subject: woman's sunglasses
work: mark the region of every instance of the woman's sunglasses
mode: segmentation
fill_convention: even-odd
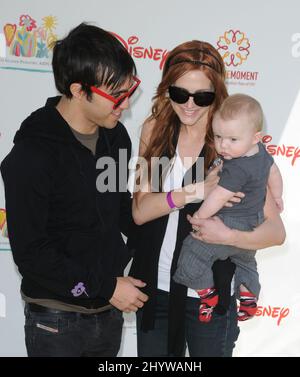
[[[194,103],[198,106],[205,107],[210,106],[213,102],[215,98],[215,92],[209,91],[198,91],[194,93],[190,93],[185,89],[178,87],[174,86],[170,86],[168,90],[169,92],[170,99],[175,102],[179,104],[181,104],[186,103],[189,99],[189,97],[193,97]]]
[[[90,87],[91,91],[113,102],[114,104],[113,108],[114,110],[118,108],[124,101],[126,98],[130,98],[134,93],[137,88],[140,84],[141,82],[137,77],[133,77],[133,79],[135,82],[135,83],[129,90],[129,91],[116,98],[94,86],[92,86]]]

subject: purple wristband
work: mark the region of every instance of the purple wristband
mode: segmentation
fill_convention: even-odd
[[[168,204],[171,209],[177,208],[177,207],[173,201],[172,198],[171,194],[172,192],[173,191],[169,191],[166,196],[166,199]]]

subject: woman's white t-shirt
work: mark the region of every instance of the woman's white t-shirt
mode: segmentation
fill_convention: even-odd
[[[175,249],[177,238],[177,231],[179,219],[179,211],[174,211],[169,214],[167,226],[160,252],[160,255],[158,267],[158,289],[169,292],[170,290],[170,273],[174,251]],[[168,192],[182,187],[182,181],[187,170],[183,164],[178,152],[178,148],[176,151],[173,162],[167,174],[163,184],[163,191]],[[187,294],[188,296],[197,298],[199,297],[195,290],[188,288]],[[233,294],[234,284],[234,279],[232,279],[231,288],[231,294]],[[198,287],[202,289],[207,287]]]
[[[159,261],[158,268],[158,289],[169,292],[170,288],[170,271],[177,238],[177,231],[179,219],[179,211],[175,211],[170,213],[165,234],[161,248]],[[177,149],[174,158],[173,163],[168,172],[164,181],[163,186],[163,191],[166,192],[183,187],[182,186],[182,183],[186,170],[179,155],[178,151]],[[199,297],[195,290],[188,288],[188,297]]]

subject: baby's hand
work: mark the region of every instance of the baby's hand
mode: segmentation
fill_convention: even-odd
[[[276,205],[276,206],[278,209],[280,213],[284,210],[284,204],[282,198],[274,198]]]

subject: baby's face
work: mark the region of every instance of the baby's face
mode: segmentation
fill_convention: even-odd
[[[256,145],[259,140],[259,134],[253,125],[246,116],[242,116],[238,119],[228,120],[223,120],[218,114],[213,120],[213,125],[214,140],[217,153],[222,156],[226,159],[229,159],[246,156],[251,150]]]

